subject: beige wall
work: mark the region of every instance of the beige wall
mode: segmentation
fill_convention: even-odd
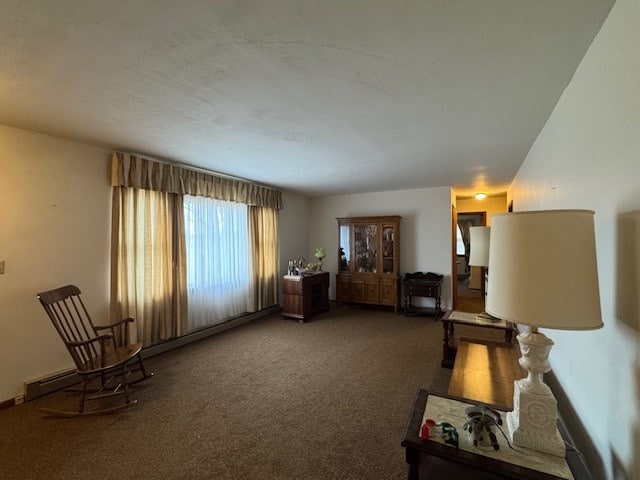
[[[546,332],[555,343],[551,356],[553,370],[578,417],[581,423],[598,450],[598,455],[588,455],[594,477],[600,479],[640,479],[640,233],[640,27],[640,3],[636,0],[618,0],[528,155],[509,191],[516,211],[526,210],[578,208],[595,210],[595,218],[600,291],[604,328],[596,331],[568,332],[550,330]]]
[[[286,274],[289,260],[298,258],[304,256],[310,261],[312,261],[308,253],[309,233],[309,225],[310,207],[308,198],[299,196],[288,192],[283,192],[283,201],[284,207],[279,214],[280,272],[282,275]]]
[[[324,270],[331,272],[331,298],[335,298],[335,276],[337,272],[338,232],[336,217],[362,216],[401,215],[400,273],[420,271],[431,271],[445,275],[442,298],[443,308],[451,308],[451,190],[447,187],[439,187],[374,193],[331,196],[310,199],[309,245],[306,254],[308,259],[318,247],[325,247],[328,256],[323,260]]]
[[[488,197],[483,200],[477,200],[474,198],[458,198],[456,201],[457,213],[474,212],[486,212],[486,225],[491,226],[491,217],[496,213],[503,213],[507,211],[507,197],[505,192],[505,195]]]
[[[21,130],[0,126],[0,260],[6,260],[5,274],[0,276],[0,401],[23,394],[23,381],[70,368],[72,362],[36,298],[37,292],[72,283],[77,284],[86,294],[86,299],[97,319],[107,314],[109,279],[108,275],[109,259],[110,190],[107,180],[107,150]]]

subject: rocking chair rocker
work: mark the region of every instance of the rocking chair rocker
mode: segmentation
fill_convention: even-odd
[[[124,409],[135,405],[138,401],[130,399],[130,386],[154,375],[145,370],[141,355],[142,344],[138,343],[129,344],[129,323],[134,322],[133,318],[127,318],[108,326],[98,326],[94,325],[80,296],[81,292],[75,285],[68,285],[57,289],[37,294],[38,298],[64,343],[75,363],[77,373],[83,382],[80,388],[65,390],[80,392],[79,408],[77,412],[42,408],[41,412],[56,416],[71,416],[105,414]],[[107,399],[124,395],[124,403],[85,410],[87,401]],[[133,371],[140,371],[141,377],[134,381],[130,381],[129,376]]]

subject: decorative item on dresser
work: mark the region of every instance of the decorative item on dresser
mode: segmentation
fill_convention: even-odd
[[[399,264],[400,216],[376,216],[374,217],[359,217],[337,218],[339,231],[339,269],[336,278],[336,301],[392,306],[397,314],[400,299]]]
[[[318,270],[318,271],[322,271],[322,261],[325,256],[326,256],[326,252],[324,248],[316,248],[314,255],[317,260]]]
[[[403,285],[405,298],[405,316],[412,314],[427,314],[436,318],[440,317],[442,313],[441,306],[441,288],[444,275],[437,274],[432,272],[422,273],[424,272],[418,272],[405,274],[403,281]],[[434,298],[434,307],[414,307],[412,299],[414,296]]]

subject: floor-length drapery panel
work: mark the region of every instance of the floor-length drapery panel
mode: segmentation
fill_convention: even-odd
[[[187,333],[186,275],[183,206],[182,195],[123,187],[113,187],[111,305],[112,321],[131,316],[136,319],[137,330],[131,332],[132,338],[146,346]]]
[[[278,300],[279,283],[278,264],[278,212],[275,208],[251,206],[249,209],[250,231],[252,258],[252,278],[253,304],[254,310],[260,310],[276,304]]]
[[[185,231],[186,237],[188,302],[189,317],[188,324],[190,330],[218,324],[251,310],[250,289],[250,265],[247,205],[243,204],[185,195],[184,202]]]

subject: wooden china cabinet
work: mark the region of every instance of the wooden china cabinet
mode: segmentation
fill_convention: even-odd
[[[400,216],[376,216],[374,217],[359,217],[337,218],[339,234],[339,264],[336,279],[336,300],[341,302],[370,304],[392,306],[397,314],[400,298],[399,253],[400,231]]]

